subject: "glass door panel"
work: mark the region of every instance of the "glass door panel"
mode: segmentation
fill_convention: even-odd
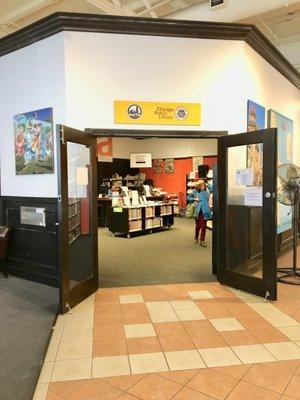
[[[219,255],[218,276],[219,281],[242,290],[272,299],[276,299],[277,293],[276,258],[276,132],[273,128],[261,131],[228,136],[219,139],[218,163],[219,215],[220,236],[218,242]]]

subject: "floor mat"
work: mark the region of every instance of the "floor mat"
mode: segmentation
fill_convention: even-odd
[[[41,284],[28,281],[11,276],[7,279],[3,279],[2,275],[0,275],[0,385],[0,398],[7,400],[31,400],[33,395],[43,361],[51,330],[58,307],[58,289]]]

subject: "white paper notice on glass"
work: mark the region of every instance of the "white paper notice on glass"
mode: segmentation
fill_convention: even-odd
[[[236,181],[237,185],[252,186],[253,184],[253,169],[249,168],[247,169],[240,169],[236,171]]]
[[[260,186],[258,187],[251,187],[245,188],[244,195],[244,205],[249,206],[258,206],[262,207],[263,203],[263,198],[262,187]]]
[[[80,185],[88,185],[88,168],[86,167],[77,167],[76,170],[76,174],[77,184]]]

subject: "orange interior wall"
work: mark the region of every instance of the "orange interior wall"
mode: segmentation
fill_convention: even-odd
[[[179,205],[185,208],[186,200],[186,176],[189,172],[193,170],[193,165],[192,158],[188,158],[184,159],[174,159],[175,173],[159,173],[155,172],[153,168],[145,168],[141,169],[141,172],[146,174],[146,177],[153,180],[154,187],[158,187],[170,194],[179,194]]]

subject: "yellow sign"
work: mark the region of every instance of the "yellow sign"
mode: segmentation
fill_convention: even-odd
[[[114,103],[114,120],[115,124],[129,124],[162,125],[188,125],[199,126],[201,123],[201,103],[172,103],[156,102],[134,101],[120,101],[116,100]]]

